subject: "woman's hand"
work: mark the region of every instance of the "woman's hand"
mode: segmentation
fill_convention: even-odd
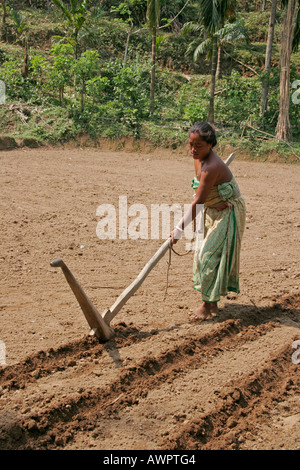
[[[171,240],[172,238],[171,245],[175,245],[182,236],[182,230],[176,227],[175,227],[173,231],[170,234]]]

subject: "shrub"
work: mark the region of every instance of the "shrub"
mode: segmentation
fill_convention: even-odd
[[[220,82],[220,88],[225,87],[220,94],[215,97],[215,107],[216,119],[221,122],[236,127],[241,127],[241,123],[246,121],[250,114],[254,122],[260,119],[261,87],[261,82],[259,77],[242,77],[237,71],[232,71],[231,76]]]

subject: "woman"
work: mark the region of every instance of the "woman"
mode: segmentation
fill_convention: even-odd
[[[172,244],[176,244],[186,225],[196,217],[197,205],[204,204],[204,239],[199,248],[195,250],[193,268],[193,276],[194,288],[202,294],[202,305],[189,312],[193,318],[202,322],[218,312],[218,302],[221,296],[227,295],[228,291],[240,292],[239,285],[239,273],[241,241],[245,226],[246,207],[234,177],[228,167],[218,156],[213,149],[216,145],[217,141],[214,129],[206,121],[194,125],[189,132],[189,145],[194,162],[196,176],[193,180],[192,187],[196,189],[196,193],[189,209],[183,218],[171,233]]]

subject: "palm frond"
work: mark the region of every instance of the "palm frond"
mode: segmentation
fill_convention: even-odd
[[[62,1],[58,0],[53,0],[53,2],[63,13],[67,18],[70,21],[72,21],[72,16],[70,12],[66,7]]]
[[[199,0],[199,6],[201,14],[201,20],[205,28],[209,34],[212,34],[220,28],[227,18],[232,16],[234,10],[234,6],[237,0]]]
[[[70,0],[71,10],[73,15],[76,15],[74,14],[78,13],[80,5],[81,2],[77,0]],[[79,2],[79,6],[78,4]]]
[[[86,19],[84,19],[86,18],[82,16],[78,16],[76,23],[76,28],[75,26],[76,31],[79,31],[82,27]]]
[[[12,8],[11,12],[13,19],[15,28],[18,34],[21,35],[26,28],[26,22],[24,21],[22,16],[21,13],[13,9]]]
[[[147,8],[146,15],[149,27],[151,29],[158,26],[160,18],[160,0],[148,0],[147,3]]]
[[[199,33],[203,32],[203,26],[200,24],[192,21],[184,24],[181,31],[181,34],[184,36],[190,33]]]
[[[195,50],[194,53],[193,57],[195,62],[198,60],[199,56],[210,51],[211,51],[212,46],[212,42],[211,38],[207,38],[207,39],[198,45]]]
[[[106,12],[101,5],[100,6],[96,6],[92,8],[91,7],[90,13],[92,18],[96,20],[100,20],[105,18],[107,17],[107,13]]]
[[[84,13],[86,12],[88,0],[70,0],[71,10],[71,11],[73,15],[77,14]]]
[[[219,14],[223,19],[232,17],[234,16],[234,12],[237,2],[236,0],[220,0],[219,10]]]
[[[201,18],[203,24],[207,30],[208,32],[213,33],[218,27],[220,23],[220,21],[219,8],[218,10],[220,0],[200,0],[200,4]]]
[[[220,42],[224,42],[231,43],[243,40],[247,41],[249,40],[246,28],[244,26],[244,20],[242,19],[240,20],[239,20],[234,23],[226,23],[223,28],[220,29],[215,33],[219,41]]]

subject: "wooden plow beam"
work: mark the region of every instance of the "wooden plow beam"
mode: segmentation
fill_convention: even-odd
[[[112,306],[100,314],[96,308],[92,303],[80,285],[62,259],[56,259],[50,263],[52,267],[60,267],[81,308],[88,323],[91,329],[90,334],[94,335],[102,341],[107,341],[113,337],[115,333],[113,329],[110,327],[110,323],[127,301],[138,289],[154,267],[165,254],[170,247],[171,241],[169,237],[152,257],[144,267],[136,278],[120,295]],[[229,165],[235,156],[233,152],[224,163]]]

